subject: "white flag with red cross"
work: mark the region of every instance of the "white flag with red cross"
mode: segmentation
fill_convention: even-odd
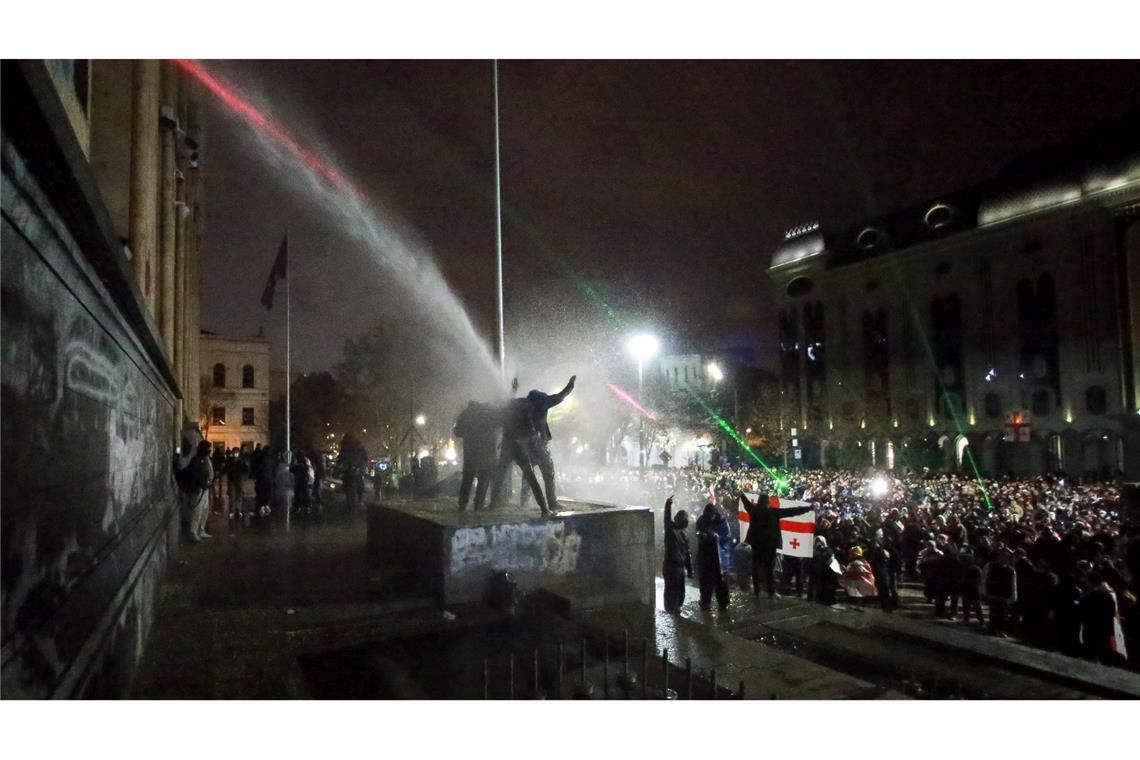
[[[812,558],[813,554],[814,542],[815,514],[812,510],[803,514],[779,520],[784,545],[779,553],[789,556]],[[808,502],[784,499],[774,496],[769,496],[769,508],[812,506]],[[742,539],[749,526],[749,518],[747,512],[741,508],[739,515]],[[746,494],[753,503],[759,498],[758,494]]]

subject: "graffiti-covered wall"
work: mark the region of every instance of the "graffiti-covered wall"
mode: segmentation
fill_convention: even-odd
[[[2,416],[0,487],[2,491],[2,688],[4,697],[122,696],[126,692],[144,644],[171,541],[177,538],[176,492],[169,472],[176,392],[167,371],[154,361],[152,326],[123,311],[123,296],[131,291],[94,263],[99,230],[77,224],[77,205],[92,201],[75,191],[49,129],[43,129],[40,141],[13,139],[12,130],[28,126],[10,123],[9,76],[5,71],[0,297]],[[35,108],[35,101],[18,103],[21,109]]]

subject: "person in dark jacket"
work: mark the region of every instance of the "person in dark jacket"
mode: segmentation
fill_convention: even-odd
[[[686,533],[688,525],[688,515],[683,509],[674,516],[672,512],[673,497],[669,497],[665,503],[664,524],[664,548],[663,575],[665,587],[664,610],[671,613],[678,613],[683,605],[685,596],[685,577],[693,578],[693,566]]]
[[[960,558],[961,571],[960,592],[962,607],[963,623],[969,625],[971,613],[974,613],[980,626],[985,624],[981,604],[983,572],[972,553],[964,552]]]
[[[1095,571],[1089,577],[1090,588],[1081,599],[1079,605],[1081,624],[1081,636],[1084,656],[1088,659],[1107,664],[1118,658],[1112,646],[1115,632],[1116,603],[1112,588],[1106,583],[1099,572]]]
[[[1006,636],[1005,629],[1009,607],[1017,600],[1017,580],[1016,571],[1013,565],[1013,554],[1006,549],[999,551],[991,562],[986,575],[986,595],[989,603],[990,619],[990,631],[996,635]]]
[[[835,560],[834,555],[825,537],[817,535],[814,540],[813,555],[810,561],[810,573],[808,594],[809,600],[828,605],[835,603],[835,593],[837,586],[837,573],[833,564]]]
[[[749,517],[749,525],[744,541],[752,547],[752,580],[754,596],[759,597],[761,576],[763,576],[769,600],[775,597],[774,570],[776,555],[783,546],[779,521],[784,518],[796,516],[811,511],[811,506],[798,507],[772,508],[768,506],[769,500],[767,494],[761,494],[756,504],[750,501],[742,492],[739,497]]]
[[[731,532],[726,518],[720,514],[712,503],[708,503],[696,524],[698,544],[698,580],[700,591],[700,609],[709,609],[714,591],[721,610],[729,606],[729,591],[726,579],[722,548],[725,543],[731,543]]]
[[[532,490],[541,512],[545,515],[551,514],[533,470],[533,463],[530,457],[528,441],[537,434],[531,405],[526,398],[514,398],[509,401],[502,411],[502,443],[494,480],[491,499],[492,508],[497,509],[503,506],[505,486],[512,462],[520,468],[523,480]]]
[[[555,510],[559,508],[555,490],[555,470],[549,448],[552,437],[547,418],[549,410],[558,405],[574,390],[577,376],[572,376],[565,387],[558,394],[547,394],[536,389],[530,391],[525,399],[529,402],[535,434],[526,439],[525,445],[530,463],[538,466],[543,478],[546,501],[550,510]],[[528,495],[529,480],[524,480],[519,506],[524,506]]]
[[[462,440],[463,469],[458,500],[459,511],[466,511],[470,496],[472,484],[477,481],[473,509],[478,512],[484,508],[487,491],[494,479],[498,455],[498,437],[503,417],[493,405],[471,401],[456,420],[453,430],[456,437]]]
[[[933,569],[935,584],[935,616],[952,620],[956,617],[959,599],[962,570],[957,545],[949,542],[944,548],[943,554],[936,559]],[[950,604],[948,611],[946,606],[948,600]]]

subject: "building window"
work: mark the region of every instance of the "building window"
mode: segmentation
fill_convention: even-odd
[[[217,406],[211,408],[211,425],[226,425],[226,412],[225,407]]]
[[[255,387],[255,373],[253,365],[249,364],[243,365],[242,374],[242,387],[247,389]]]
[[[226,369],[224,363],[216,363],[213,368],[213,383],[214,387],[225,388],[226,380]]]
[[[255,424],[254,408],[248,407],[242,409],[242,426],[251,426]]]
[[[1095,415],[1103,415],[1107,410],[1107,395],[1104,386],[1094,385],[1086,389],[1086,409],[1088,413]]]
[[[999,393],[991,392],[984,395],[984,408],[985,414],[988,419],[996,419],[1001,417],[1002,412],[1001,399]]]
[[[1052,413],[1053,407],[1052,392],[1046,388],[1037,388],[1033,393],[1031,399],[1031,406],[1033,414],[1038,417],[1045,417]]]

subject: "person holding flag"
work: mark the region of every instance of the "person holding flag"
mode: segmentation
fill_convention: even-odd
[[[754,597],[758,598],[760,593],[760,580],[763,575],[769,600],[776,596],[774,580],[774,566],[777,553],[784,548],[780,521],[814,511],[811,506],[787,507],[769,507],[769,498],[765,493],[759,496],[756,502],[751,502],[743,492],[738,496],[747,514],[748,527],[744,540],[752,548],[752,582]]]

